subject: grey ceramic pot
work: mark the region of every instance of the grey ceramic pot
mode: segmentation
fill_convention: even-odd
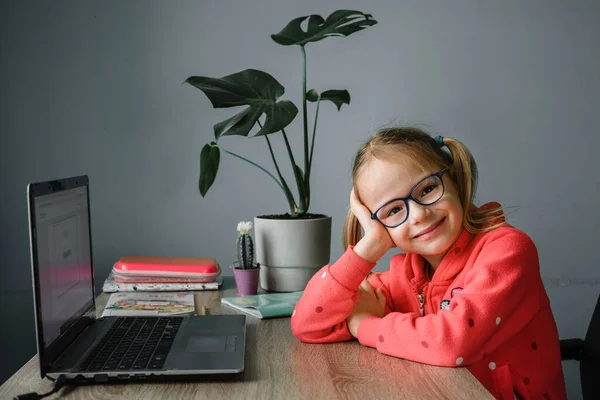
[[[289,292],[303,290],[310,279],[320,268],[329,263],[331,242],[331,217],[298,220],[270,219],[255,216],[254,223],[254,232],[256,248],[256,261],[261,264],[260,279],[260,285],[264,290],[280,292]]]

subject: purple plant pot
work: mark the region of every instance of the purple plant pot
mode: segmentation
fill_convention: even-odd
[[[260,268],[258,264],[252,269],[241,269],[237,268],[237,262],[235,262],[230,266],[233,270],[237,289],[237,295],[240,296],[257,295],[259,277],[260,273]]]

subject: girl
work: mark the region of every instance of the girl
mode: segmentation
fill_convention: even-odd
[[[547,295],[541,280],[536,247],[526,234],[506,223],[502,207],[496,202],[476,208],[473,203],[477,179],[477,167],[468,149],[456,139],[431,136],[413,127],[381,130],[361,147],[355,158],[350,206],[344,228],[344,247],[348,249],[334,264],[326,266],[310,280],[291,318],[291,330],[300,341],[311,343],[337,342],[357,338],[362,345],[372,347],[385,354],[427,364],[450,367],[465,366],[497,399],[535,398],[566,399],[557,330]],[[382,273],[369,273],[375,264],[386,252],[395,246],[406,252],[392,257],[389,270]]]

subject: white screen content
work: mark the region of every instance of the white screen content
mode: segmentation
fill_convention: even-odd
[[[36,197],[34,203],[36,226],[36,245],[40,289],[41,311],[44,347],[49,345],[77,318],[84,312],[83,307],[93,299],[93,293],[89,225],[88,193],[86,186]]]

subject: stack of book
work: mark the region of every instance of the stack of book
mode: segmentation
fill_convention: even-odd
[[[223,281],[220,277],[221,270],[216,260],[209,258],[185,258],[128,256],[122,258],[115,263],[112,270],[103,285],[103,292],[158,291],[178,291],[217,290]]]

